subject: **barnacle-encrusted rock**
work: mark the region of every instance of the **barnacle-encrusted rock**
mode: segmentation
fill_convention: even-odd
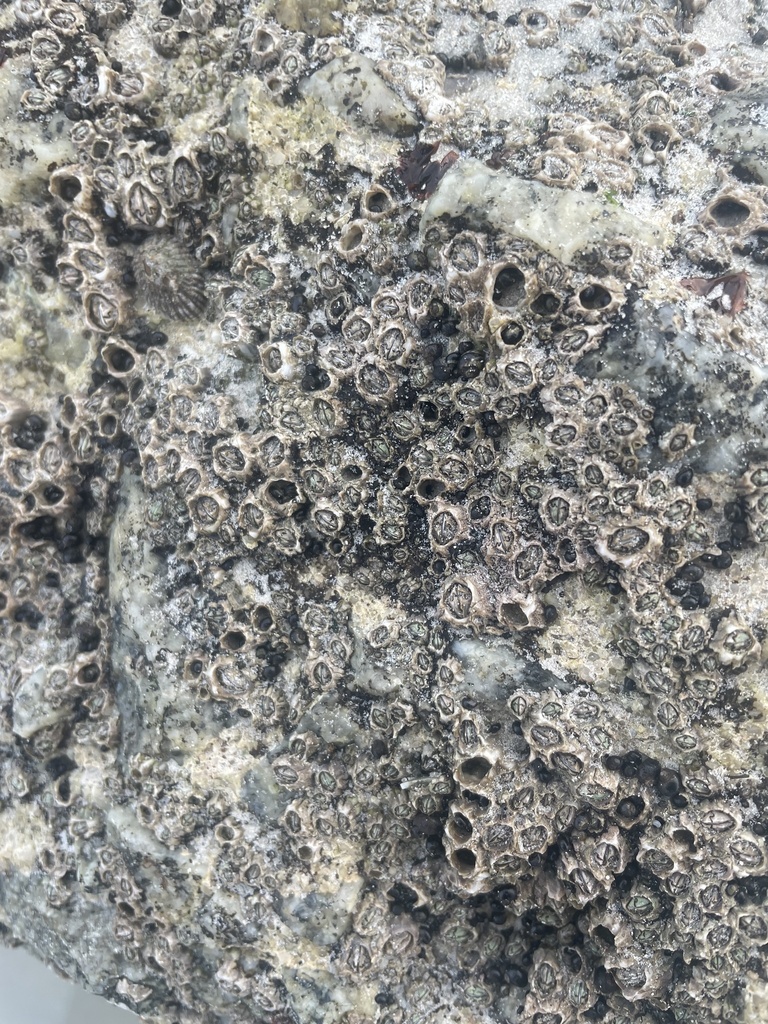
[[[65,974],[157,1024],[592,1024],[767,1024],[768,834],[765,545],[768,541],[767,205],[764,168],[764,31],[751,7],[722,1],[509,4],[196,0],[20,0],[0,8],[0,681],[0,941],[26,946]]]

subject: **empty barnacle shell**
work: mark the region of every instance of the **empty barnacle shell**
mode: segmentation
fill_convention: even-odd
[[[527,279],[525,271],[515,261],[503,261],[491,267],[487,280],[486,291],[488,300],[501,310],[516,309],[525,301],[527,294]]]
[[[109,341],[103,348],[101,354],[110,374],[115,377],[123,377],[129,374],[133,369],[135,365],[135,359],[134,355],[127,345],[125,346],[113,341]]]
[[[557,22],[543,10],[532,8],[524,8],[519,15],[519,20],[524,28],[528,45],[534,47],[543,47],[552,45],[556,42],[558,35]]]
[[[389,215],[395,209],[395,203],[389,191],[382,185],[374,183],[365,190],[361,202],[361,215],[372,221],[378,221]]]
[[[638,143],[643,147],[641,154],[641,162],[646,165],[656,162],[662,164],[666,163],[671,147],[681,141],[681,136],[671,124],[658,120],[645,122],[637,132]]]
[[[765,215],[765,203],[746,188],[726,187],[713,198],[699,217],[703,225],[724,234],[742,234],[755,227]]]
[[[253,33],[250,40],[250,56],[252,66],[257,69],[267,68],[277,62],[282,52],[283,46],[282,35],[275,25],[260,24],[254,26]]]
[[[624,288],[617,280],[610,278],[603,278],[599,280],[588,281],[582,284],[567,307],[568,313],[581,322],[590,323],[598,323],[611,316],[621,307],[625,298]]]
[[[365,219],[352,220],[343,228],[338,241],[338,250],[341,256],[349,263],[353,263],[366,255],[370,240],[370,228],[368,223]]]
[[[89,200],[88,178],[82,171],[78,164],[66,167],[58,168],[51,176],[49,180],[49,191],[55,196],[67,204],[74,203],[78,205],[87,205]]]
[[[516,631],[524,629],[541,627],[544,623],[540,601],[533,594],[525,594],[509,590],[500,597],[497,607],[497,619],[503,629]]]
[[[132,263],[136,286],[136,293],[141,301],[169,319],[186,320],[199,318],[204,311],[207,303],[204,278],[193,258],[170,236],[149,237],[134,253]]]

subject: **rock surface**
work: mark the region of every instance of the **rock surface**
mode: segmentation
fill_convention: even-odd
[[[24,946],[82,985],[158,1024],[501,1024],[768,1022],[767,762],[768,316],[765,118],[766,28],[748,0],[515,4],[425,0],[313,3],[304,0],[17,0],[0,11],[0,941]]]

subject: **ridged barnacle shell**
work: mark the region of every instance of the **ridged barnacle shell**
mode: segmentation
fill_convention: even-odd
[[[376,348],[372,338],[374,323],[367,309],[363,307],[355,307],[344,319],[341,326],[342,334],[352,352],[361,353],[365,351],[372,351]]]
[[[260,538],[268,534],[272,526],[272,517],[264,512],[259,499],[251,498],[240,505],[238,511],[238,525],[242,533],[242,541],[245,546],[250,548],[256,545]]]
[[[203,492],[197,493],[188,501],[189,512],[193,523],[200,533],[217,533],[228,510],[228,503],[226,497],[219,493]]]
[[[84,276],[81,270],[68,261],[59,258],[57,261],[57,268],[59,276],[59,282],[65,288],[75,291],[79,290],[83,284]]]
[[[413,349],[413,342],[410,325],[405,321],[395,321],[382,323],[375,335],[374,349],[378,356],[388,364],[395,364],[399,366],[406,366]]]
[[[407,308],[408,316],[411,322],[418,325],[428,316],[431,304],[436,297],[436,284],[424,275],[415,275],[408,283],[406,288]]]
[[[540,511],[548,530],[558,533],[568,529],[572,518],[575,504],[574,495],[559,491],[548,490],[541,498]]]
[[[605,331],[605,325],[577,325],[556,334],[556,343],[558,351],[571,361],[576,362],[582,355],[598,346]]]
[[[464,538],[467,528],[467,516],[463,506],[451,505],[439,499],[428,504],[429,537],[432,547],[441,554],[447,552],[451,546]]]
[[[323,294],[328,297],[333,297],[344,290],[345,284],[344,280],[338,270],[334,257],[327,253],[320,257],[317,264],[317,282],[320,289]]]
[[[404,306],[401,297],[395,292],[387,288],[380,288],[371,301],[371,311],[378,317],[384,320],[397,319],[402,317],[404,313]]]
[[[135,181],[128,187],[122,209],[126,222],[131,225],[143,228],[162,227],[165,223],[165,217],[162,202],[156,191],[156,187],[151,187],[143,178]]]
[[[198,198],[203,188],[203,180],[193,155],[181,154],[175,160],[172,167],[170,184],[175,198],[180,202],[190,202]]]
[[[99,280],[106,280],[109,276],[110,268],[106,258],[96,247],[73,248],[71,255],[74,261],[87,277],[90,283]]]
[[[455,625],[467,625],[478,611],[480,603],[480,595],[476,584],[471,580],[465,577],[456,577],[446,583],[439,604],[439,610],[445,619]]]
[[[382,361],[370,354],[364,358],[358,366],[355,376],[356,385],[361,394],[369,401],[376,404],[387,404],[394,395],[396,384],[394,377],[383,368]]]
[[[252,438],[252,442],[257,462],[264,473],[272,477],[286,474],[290,472],[290,464],[288,447],[280,433],[276,431],[266,430]]]
[[[120,299],[105,288],[104,290],[87,292],[83,298],[83,305],[87,322],[94,329],[100,332],[109,333],[115,330],[122,320]]]
[[[63,41],[59,39],[57,32],[49,28],[36,30],[32,35],[29,52],[38,73],[51,69],[59,62],[64,46]]]
[[[533,162],[533,177],[546,184],[566,188],[573,188],[578,181],[582,168],[581,157],[564,147],[549,149],[539,154]]]
[[[78,210],[69,212],[64,216],[63,220],[66,241],[75,243],[91,244],[101,233],[96,221],[88,214],[83,211]]]
[[[68,37],[74,36],[81,32],[85,24],[85,13],[74,5],[66,4],[50,3],[45,8],[45,15],[44,20],[51,29],[61,36]]]
[[[601,523],[600,532],[594,543],[599,554],[605,559],[626,567],[632,567],[654,555],[660,544],[657,528],[650,520],[633,522],[625,520],[610,520]]]
[[[445,272],[449,279],[456,278],[468,284],[479,283],[486,277],[486,267],[484,245],[482,236],[473,232],[461,232],[450,239],[441,252],[441,261]]]
[[[315,525],[319,532],[327,536],[332,536],[340,532],[344,524],[344,516],[340,509],[327,501],[316,503],[315,507],[312,513],[312,518]]]
[[[498,357],[497,370],[504,381],[507,389],[514,394],[530,394],[539,382],[538,369],[529,359],[525,358],[525,354],[512,349],[508,349]]]
[[[134,254],[133,265],[137,295],[144,303],[170,319],[185,320],[199,318],[205,309],[207,300],[204,279],[192,257],[170,236],[161,236],[148,239]]]
[[[332,379],[340,380],[352,376],[356,367],[357,354],[346,344],[331,340],[318,346],[317,361],[319,366],[326,370]]]
[[[271,260],[261,252],[259,247],[255,245],[248,245],[239,250],[235,255],[232,265],[232,275],[238,277],[242,277],[247,283],[263,293],[279,290],[285,282],[285,264]]]
[[[740,665],[754,657],[759,650],[759,646],[752,632],[734,617],[730,617],[723,620],[719,625],[711,646],[716,652],[720,663],[724,665]]]
[[[236,434],[221,440],[212,450],[212,461],[214,470],[218,476],[225,480],[245,480],[250,474],[253,467],[252,444],[253,440],[249,435],[241,434]]]

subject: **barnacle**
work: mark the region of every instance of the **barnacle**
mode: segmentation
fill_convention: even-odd
[[[187,320],[201,316],[206,305],[205,281],[194,261],[179,245],[170,238],[156,237],[148,240],[141,245],[133,256],[132,264],[138,299],[159,314],[172,319]]]
[[[499,13],[472,3],[360,5],[192,0],[145,4],[19,0],[0,72],[0,197],[2,201],[0,459],[0,826],[0,932],[157,1024],[438,1020],[540,1024],[765,1021],[766,823],[763,546],[768,540],[768,449],[764,274],[768,251],[760,118],[765,85],[746,30],[723,46],[717,3],[552,4]]]

